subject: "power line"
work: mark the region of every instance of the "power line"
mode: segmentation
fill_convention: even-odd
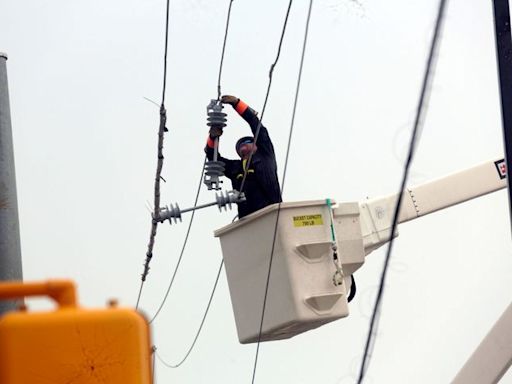
[[[194,347],[200,334],[207,316],[217,285],[223,265],[223,259],[220,264],[216,279],[211,293],[209,301],[201,322],[200,326],[190,347],[183,359],[178,364],[168,364],[157,354],[160,361],[169,368],[176,368],[183,364],[190,354]],[[195,210],[193,210],[182,248],[170,282],[163,299],[156,313],[150,321],[151,324],[160,313],[167,299],[182,259],[188,240],[195,214]],[[221,78],[226,45],[229,28],[232,4],[234,0],[230,0],[227,14],[225,31],[220,61],[217,87],[218,95],[218,99],[220,99],[221,91]],[[207,158],[205,157],[197,190],[194,205],[195,208],[197,205]]]
[[[155,353],[159,360],[166,366],[170,368],[177,368],[184,363],[192,351],[196,343],[201,332],[211,305],[212,300],[216,290],[223,264],[223,259],[220,264],[213,288],[204,314],[198,330],[190,347],[183,358],[177,364],[171,364],[167,362],[155,351]],[[220,100],[221,90],[220,83],[223,63],[230,19],[231,8],[233,0],[230,0],[226,24],[225,34],[219,70],[218,83],[217,87],[218,91],[218,97]],[[285,24],[280,41],[279,46],[278,53],[274,63],[272,65],[270,75],[269,73],[270,80],[265,101],[265,106],[267,101],[270,89],[273,69],[277,63],[280,53],[287,21],[292,0],[290,0],[286,16]],[[157,312],[150,322],[154,321],[163,306],[168,294],[180,262],[188,237],[191,225],[190,223],[189,227],[179,260],[164,299]],[[261,122],[256,133],[256,139],[261,125]],[[196,199],[195,206],[197,203],[197,199],[198,195],[196,195]],[[237,216],[235,216],[234,221]],[[263,112],[265,107],[264,105]]]
[[[221,96],[221,78],[223,66],[224,56],[227,39],[230,20],[230,17],[233,0],[230,0],[228,10],[226,22],[224,39],[223,44],[220,63],[219,68],[218,81],[217,86],[218,100],[220,100]]]
[[[440,0],[438,10],[434,33],[432,39],[430,50],[424,74],[422,86],[418,103],[414,125],[410,140],[408,156],[405,163],[397,201],[394,212],[391,230],[391,234],[395,233],[398,221],[398,217],[404,191],[417,142],[417,136],[423,123],[423,118],[426,111],[426,104],[428,100],[433,68],[435,64],[436,55],[438,47],[438,41],[444,16],[446,0]],[[391,236],[384,263],[381,275],[379,288],[373,311],[362,361],[358,380],[358,384],[362,384],[367,367],[367,360],[369,360],[370,350],[373,350],[374,340],[374,328],[378,327],[378,321],[380,317],[380,308],[383,295],[386,276],[394,242],[393,236]]]
[[[183,364],[186,360],[192,351],[195,345],[202,330],[204,324],[212,302],[223,266],[223,261],[222,259],[219,266],[218,271],[212,291],[205,311],[202,320],[191,345],[183,358],[176,364],[172,364],[167,362],[156,352],[157,357],[163,364],[169,368],[177,368]]]
[[[167,299],[172,286],[183,256],[185,251],[192,225],[194,221],[196,210],[193,210],[191,216],[186,234],[179,257],[177,262],[171,279],[163,299],[159,307],[149,323],[152,323],[159,314],[163,307]],[[201,188],[204,171],[205,164],[207,159],[205,158],[201,172],[199,180],[199,184],[197,189],[194,203],[194,207],[197,206],[198,201]]]
[[[156,235],[158,222],[160,202],[160,187],[161,171],[163,163],[163,156],[162,152],[163,144],[163,133],[166,129],[164,115],[163,132],[162,129],[162,122],[160,128],[159,133],[157,177],[155,180],[155,203],[149,244],[140,285],[136,306],[138,308],[145,280],[149,271],[149,265],[152,258],[152,252]],[[186,247],[195,214],[195,209],[192,215],[179,258],[169,285],[163,300],[156,313],[151,320],[150,323],[157,317],[166,301],[171,288]],[[219,67],[218,82],[217,87],[219,100],[221,87],[220,85],[225,51],[229,28],[232,4],[234,0],[230,0],[227,17],[224,37]],[[165,51],[164,56],[164,76],[162,97],[161,114],[162,116],[162,109],[165,112],[164,104],[166,84],[167,62],[168,33],[169,25],[169,0],[167,2],[166,25]],[[194,206],[197,205],[206,159],[201,172],[201,179],[196,194]]]
[[[281,193],[282,194],[284,190],[286,174],[290,151],[297,106],[301,81],[308,36],[313,0],[310,0],[309,5],[305,29],[299,72],[297,80],[296,89],[293,108],[288,141],[282,180]],[[264,298],[260,323],[258,339],[253,370],[252,384],[254,384],[256,374],[263,324],[269,285],[271,271],[278,225],[281,208],[281,203],[279,203],[277,212],[270,258],[268,272],[266,282]]]
[[[165,294],[164,298],[152,319],[151,318],[150,323],[152,323],[158,315],[162,309],[167,299],[169,293],[172,286],[185,250],[195,215],[196,210],[193,210],[191,218],[182,247],[178,261],[175,268],[170,282]],[[223,62],[225,54],[225,50],[227,39],[230,21],[231,7],[234,0],[230,0],[227,17],[225,31],[221,56],[219,68],[218,83],[217,87],[219,94],[220,99],[220,85]],[[207,157],[205,157],[197,190],[194,205],[196,208],[202,183],[202,181]]]
[[[162,99],[160,107],[160,120],[158,133],[157,158],[157,168],[155,177],[154,192],[154,203],[150,234],[144,267],[141,277],[141,283],[136,304],[136,309],[138,308],[144,284],[150,268],[149,265],[153,256],[153,250],[157,232],[158,220],[160,212],[160,189],[161,173],[163,166],[163,159],[164,161],[163,150],[164,134],[167,130],[166,125],[167,116],[165,106],[165,95],[166,91],[168,40],[169,28],[169,18],[170,0],[167,0],[166,5],[165,38],[165,44],[163,61],[164,61],[163,81],[162,92]]]
[[[273,72],[277,63],[279,59],[282,45],[286,29],[290,11],[293,0],[290,0],[288,6],[283,26],[276,57],[274,61],[271,65],[269,72],[269,80],[263,106],[262,109],[261,114],[254,138],[254,142],[256,143],[260,132],[265,111],[269,96],[272,83],[273,76]],[[247,161],[247,165],[245,168],[244,173],[239,192],[241,193],[243,192],[249,168],[252,162],[253,152],[251,152]]]

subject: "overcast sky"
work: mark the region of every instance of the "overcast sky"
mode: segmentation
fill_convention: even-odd
[[[165,2],[152,0],[0,1],[0,50],[7,53],[24,271],[26,281],[65,276],[78,282],[80,301],[84,306],[102,306],[113,296],[126,306],[135,306],[150,227],[148,202],[152,202],[159,110],[143,97],[161,102]],[[285,201],[331,198],[347,202],[394,193],[398,187],[437,9],[437,0],[383,1],[315,0],[313,8],[307,52],[284,193]],[[511,301],[512,248],[506,192],[501,191],[400,226],[390,268],[377,341],[365,383],[448,383]],[[451,0],[448,5],[428,112],[409,182],[414,185],[503,155],[491,1]],[[169,133],[165,136],[162,203],[178,202],[182,208],[192,206],[204,156],[203,149],[207,133],[205,108],[215,92],[228,0],[171,0],[167,104]],[[261,345],[256,382],[348,384],[356,380],[385,248],[371,254],[356,275],[358,294],[350,306],[350,316],[288,340],[265,343]],[[161,356],[172,364],[180,360],[192,341],[204,312],[222,255],[213,231],[229,223],[236,212],[220,213],[216,207],[198,212],[184,259],[168,301],[153,326],[153,339]],[[261,109],[288,1],[234,1],[221,91],[239,96],[256,110]],[[173,371],[157,363],[157,383],[248,383],[251,379],[256,345],[239,345],[226,278],[223,272],[203,332],[187,363]],[[282,176],[308,1],[294,2],[264,121],[274,142]],[[151,316],[159,306],[178,257],[190,215],[180,225],[160,225],[151,269],[141,300],[141,308]],[[229,109],[228,124],[220,143],[223,156],[234,157],[234,141],[250,132],[241,118]],[[214,193],[202,190],[199,202],[212,202]],[[501,382],[512,383],[510,372]]]

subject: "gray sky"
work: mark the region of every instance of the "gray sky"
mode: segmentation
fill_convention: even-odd
[[[147,201],[152,201],[159,108],[143,99],[161,100],[165,1],[22,1],[0,1],[0,51],[7,52],[21,228],[24,276],[28,281],[64,276],[78,281],[81,304],[102,307],[108,298],[117,297],[123,305],[135,305],[150,227]],[[301,91],[284,194],[285,201],[333,198],[341,202],[394,193],[398,186],[438,3],[426,0],[379,1],[317,0],[314,4]],[[506,192],[502,191],[401,226],[394,249],[377,340],[366,383],[444,383],[450,381],[509,303],[512,254]],[[448,6],[428,113],[409,182],[414,185],[503,155],[491,3],[487,1],[452,0]],[[216,94],[217,74],[228,1],[172,1],[167,103],[169,132],[165,140],[162,203],[178,202],[182,208],[192,205],[204,155],[202,151],[207,133],[205,107]],[[262,343],[256,382],[350,384],[356,379],[385,248],[371,254],[357,276],[358,291],[349,317],[285,341]],[[167,304],[153,326],[154,341],[164,359],[174,363],[182,358],[197,331],[221,258],[220,246],[212,231],[230,222],[235,212],[221,213],[213,208],[198,213],[186,254]],[[275,55],[287,1],[234,1],[221,90],[239,96],[257,110],[262,108],[270,65]],[[239,345],[226,280],[223,272],[203,333],[188,361],[180,369],[170,370],[157,363],[157,383],[250,383],[256,345]],[[274,141],[282,174],[308,2],[296,1],[293,7],[264,122]],[[151,271],[142,296],[142,308],[151,316],[160,304],[179,253],[187,224],[188,215],[182,225],[160,225]],[[250,131],[241,118],[230,110],[220,150],[226,157],[234,157],[234,141]],[[203,189],[200,202],[212,201],[213,194]],[[501,382],[512,383],[510,372]]]

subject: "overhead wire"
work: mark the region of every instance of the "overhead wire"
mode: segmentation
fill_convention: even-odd
[[[168,286],[165,294],[156,312],[151,319],[149,323],[153,322],[159,314],[165,304],[176,276],[186,248],[193,223],[194,221],[196,210],[192,210],[191,216],[179,257],[173,272],[170,282]],[[199,184],[196,193],[194,203],[194,207],[197,206],[202,184],[204,169],[206,162],[206,156],[205,158],[199,180]]]
[[[159,191],[161,175],[161,167],[160,162],[164,160],[161,151],[163,147],[163,134],[162,136],[162,145],[159,144],[159,164],[157,170],[158,179],[155,181],[155,197],[158,191],[158,206],[156,196],[155,199],[155,211],[153,214],[152,226],[147,255],[136,305],[136,308],[138,308],[145,280],[149,271],[149,266],[152,256],[152,251],[156,234],[156,229],[159,222],[154,218],[159,216],[160,195]],[[193,210],[180,255],[169,285],[163,300],[150,322],[153,322],[160,312],[166,301],[174,280],[187,244],[190,232],[195,216],[195,210]],[[220,99],[221,85],[221,79],[227,39],[229,28],[231,11],[233,0],[229,0],[229,4],[221,55],[218,77],[217,89],[218,95],[218,99]],[[169,18],[169,0],[167,2],[166,25],[166,32],[164,62],[164,77],[162,97],[162,107],[164,103],[166,83],[167,63],[168,30]],[[201,187],[201,183],[206,163],[206,156],[205,158],[201,173],[201,177],[199,185],[197,189],[194,207],[197,206],[198,199]]]
[[[269,72],[269,80],[267,88],[266,94],[261,112],[261,116],[254,137],[254,141],[256,144],[261,129],[262,123],[268,100],[272,83],[273,76],[273,72],[278,61],[280,56],[282,46],[287,25],[290,11],[293,0],[290,0],[288,5],[286,14],[278,47],[278,49],[275,60],[271,65]],[[253,156],[253,152],[251,152],[247,161],[247,164],[244,170],[244,174],[242,180],[239,193],[243,192],[247,176],[252,160]]]
[[[174,364],[167,363],[155,350],[155,353],[159,360],[166,366],[170,368],[177,368],[184,363],[192,351],[202,330],[204,324],[211,305],[212,300],[216,290],[223,264],[223,260],[221,260],[218,271],[210,297],[201,322],[193,341],[190,347],[183,358],[178,363]],[[190,232],[195,215],[195,210],[193,210],[182,248],[170,282],[166,291],[165,296],[155,314],[149,322],[152,323],[160,313],[167,299],[172,286],[184,253],[189,237]],[[229,5],[227,14],[225,30],[220,61],[217,86],[218,98],[220,101],[221,91],[221,79],[226,46],[229,28],[231,11],[233,0],[229,0]],[[199,183],[196,194],[194,205],[196,208],[200,191],[207,158],[205,157]]]
[[[222,269],[225,260],[222,259],[219,266],[217,274],[210,296],[209,300],[199,327],[191,345],[187,351],[185,355],[178,363],[174,364],[169,363],[158,354],[156,354],[159,360],[166,366],[169,368],[177,368],[183,364],[186,360],[192,351],[195,345],[202,330],[212,302],[215,293]],[[238,216],[238,215],[233,218],[232,222],[234,222]],[[154,349],[155,353],[156,353],[156,346]],[[153,318],[150,323],[155,319]]]
[[[187,351],[185,355],[178,363],[174,364],[169,363],[164,360],[161,356],[157,355],[159,359],[163,364],[169,368],[177,368],[183,364],[188,357],[192,351],[195,345],[202,330],[208,313],[211,306],[211,303],[215,293],[222,269],[224,261],[222,259],[218,269],[217,275],[211,292],[210,297],[201,322],[191,345]],[[234,222],[238,216],[235,216],[232,222]],[[155,320],[153,318],[151,321]]]
[[[182,359],[176,364],[172,364],[167,362],[156,352],[158,358],[163,364],[169,368],[177,368],[183,364],[189,356],[195,346],[203,327],[208,313],[213,299],[222,269],[223,265],[223,260],[221,260],[216,277],[213,288],[211,292],[209,300],[201,321],[200,325],[198,329],[191,345]]]
[[[410,139],[408,155],[405,163],[396,205],[394,210],[391,230],[391,234],[395,233],[398,221],[403,194],[405,190],[409,172],[412,161],[417,144],[419,133],[423,124],[423,118],[426,111],[426,105],[428,101],[430,86],[433,75],[433,69],[435,65],[435,60],[437,56],[438,42],[444,17],[447,0],[440,0],[434,32],[426,65],[413,128]],[[376,298],[371,319],[358,379],[357,384],[362,384],[366,372],[373,347],[375,342],[374,337],[375,333],[374,329],[378,327],[378,322],[380,318],[380,312],[387,272],[394,242],[394,237],[391,236],[381,274],[378,292]]]
[[[221,78],[223,66],[225,50],[227,39],[230,21],[230,19],[232,4],[234,0],[229,0],[229,4],[227,16],[226,21],[225,31],[222,49],[220,62],[219,69],[217,87],[217,100],[220,100],[221,96]]]
[[[165,34],[165,44],[163,61],[164,63],[163,77],[162,94],[160,109],[160,118],[158,134],[157,157],[157,167],[154,186],[154,203],[149,240],[145,259],[143,272],[141,276],[141,282],[136,304],[136,309],[138,309],[139,304],[144,284],[150,268],[150,263],[153,256],[153,250],[157,232],[158,220],[160,212],[160,182],[162,178],[161,174],[163,166],[163,162],[164,158],[163,154],[164,134],[167,130],[166,123],[167,118],[165,104],[165,97],[167,81],[167,65],[168,45],[170,0],[166,0],[166,7]]]
[[[313,0],[310,0],[308,10],[307,16],[299,70],[296,86],[292,115],[289,132],[286,155],[285,156],[285,163],[283,171],[283,175],[281,189],[281,194],[283,193],[285,184],[289,157],[297,107],[299,95],[305,56],[311,16]],[[257,366],[261,341],[262,332],[269,287],[270,277],[271,273],[278,226],[281,208],[281,203],[279,203],[276,218],[273,237],[268,270],[266,281],[265,290],[262,308],[262,312],[260,321],[258,338],[254,362],[253,368],[252,383],[254,384],[257,370]]]

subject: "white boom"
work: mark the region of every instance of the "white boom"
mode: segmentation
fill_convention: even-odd
[[[482,164],[415,187],[407,188],[403,195],[398,223],[403,223],[452,206],[466,201],[507,187],[505,164],[504,159],[490,161]],[[377,198],[360,202],[361,222],[366,254],[379,247],[389,241],[393,215],[397,199],[397,194],[385,197]]]

